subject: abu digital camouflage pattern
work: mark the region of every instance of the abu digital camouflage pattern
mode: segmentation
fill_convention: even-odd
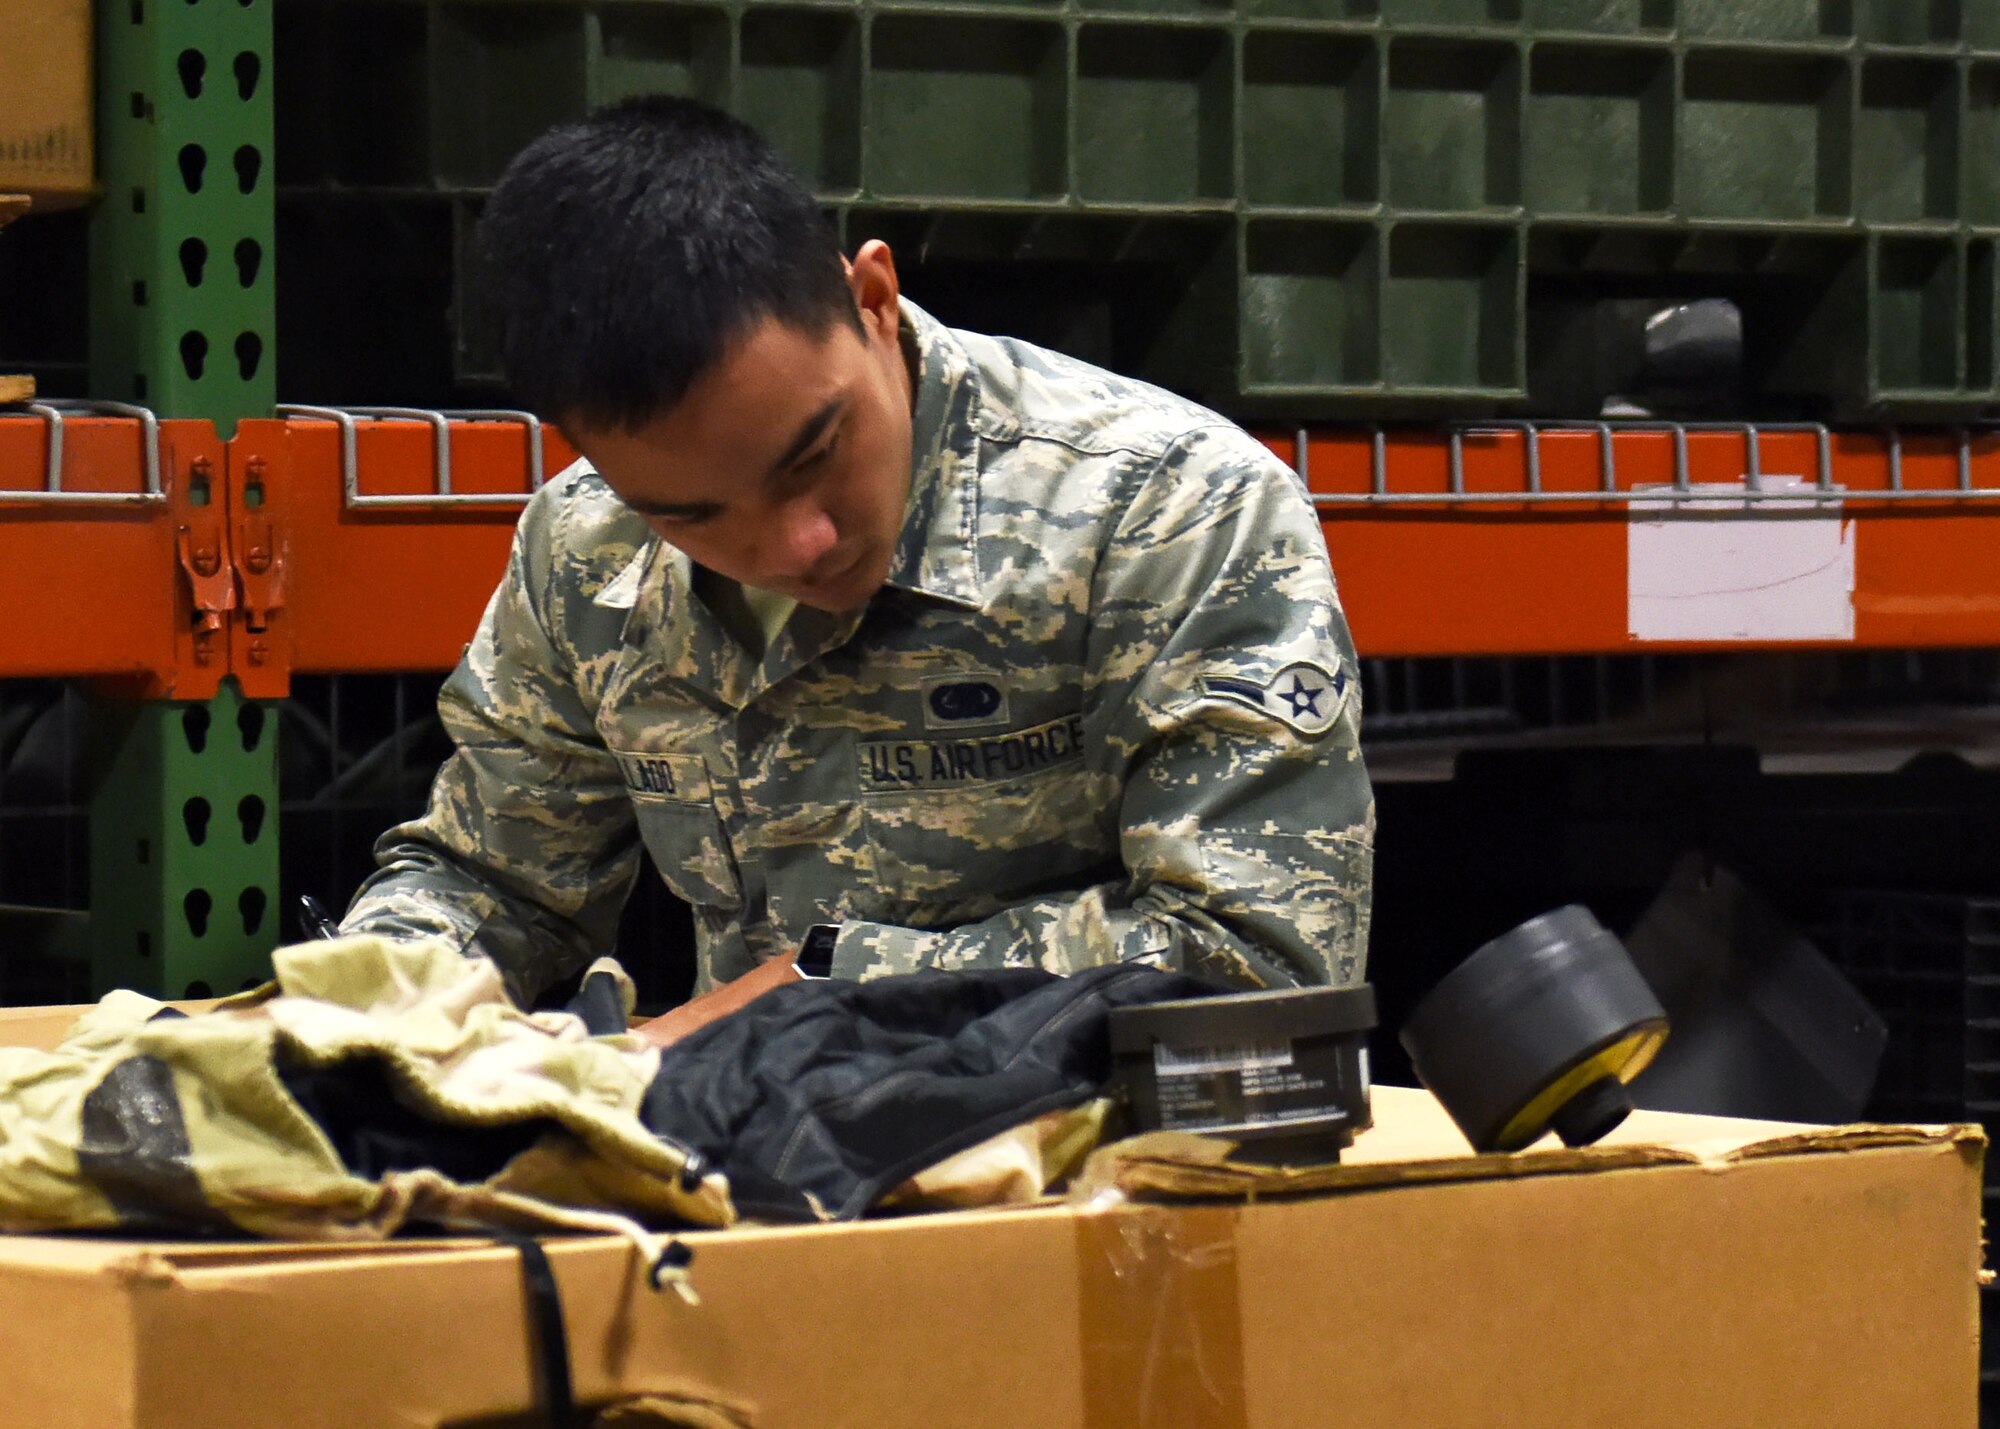
[[[550,483],[525,511],[508,571],[439,706],[458,748],[441,770],[424,816],[389,832],[343,927],[397,936],[441,936],[495,958],[523,998],[609,948],[643,838],[668,885],[694,906],[704,988],[791,949],[814,923],[839,923],[835,976],[1033,964],[1062,973],[1117,960],[1142,961],[1246,986],[1362,978],[1372,868],[1373,804],[1358,745],[1357,669],[1316,516],[1293,474],[1239,428],[1181,399],[1022,343],[955,331],[904,305],[920,362],[909,509],[887,585],[863,611],[836,617],[801,606],[760,656],[739,645],[691,591],[691,567],[581,463]]]

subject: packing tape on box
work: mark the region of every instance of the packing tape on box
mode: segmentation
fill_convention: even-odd
[[[1080,1351],[1086,1429],[1162,1429],[1199,1423],[1206,1429],[1247,1429],[1247,1417],[1236,1242],[1238,1206],[1157,1207],[1128,1202],[1113,1195],[1098,1212],[1077,1217]]]

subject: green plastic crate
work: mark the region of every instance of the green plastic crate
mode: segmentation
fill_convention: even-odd
[[[1998,401],[1994,241],[2000,238],[2000,0],[1099,0],[948,0],[708,4],[499,0],[279,0],[280,175],[286,204],[328,203],[359,188],[377,202],[453,201],[467,219],[515,149],[545,126],[622,95],[663,90],[721,102],[763,128],[811,179],[846,235],[896,235],[919,295],[931,270],[1009,287],[1023,303],[1065,263],[1114,263],[1134,248],[1175,254],[1153,298],[1164,310],[1114,342],[1137,370],[1246,413],[1300,416],[1548,408],[1539,374],[1560,369],[1571,324],[1541,303],[1727,295],[1745,309],[1754,398],[1829,415],[1967,414]],[[342,67],[379,50],[380,103],[339,103]],[[461,344],[460,372],[485,374],[474,344]]]

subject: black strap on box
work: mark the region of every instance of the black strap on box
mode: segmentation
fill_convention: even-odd
[[[574,1397],[566,1325],[557,1282],[545,1250],[534,1237],[502,1231],[495,1238],[516,1248],[520,1259],[540,1407],[544,1409],[551,1429],[582,1429]]]

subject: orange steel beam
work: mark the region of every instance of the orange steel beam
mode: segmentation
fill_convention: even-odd
[[[149,698],[212,696],[229,663],[217,620],[196,621],[194,589],[182,557],[205,565],[210,557],[210,515],[220,509],[224,451],[211,424],[199,421],[158,421],[157,493],[148,494],[145,424],[134,416],[62,415],[60,464],[52,485],[49,458],[57,427],[43,415],[0,414],[0,586],[8,611],[0,630],[0,677],[81,677],[101,679],[128,693]]]
[[[1827,433],[1820,429],[1760,428],[1753,439],[1735,430],[1543,429],[1534,437],[1536,478],[1531,480],[1528,431],[1499,424],[1460,432],[1457,483],[1452,482],[1452,439],[1438,432],[1389,432],[1381,443],[1365,428],[1311,432],[1263,435],[1273,452],[1306,470],[1359,650],[1371,656],[1452,656],[1771,648],[1830,648],[2000,645],[2000,435]],[[1645,641],[1630,629],[1628,540],[1633,523],[1663,519],[1657,507],[1630,500],[1683,482],[1742,490],[1753,443],[1766,506],[1752,500],[1721,513],[1682,508],[1670,518],[1678,522],[1781,523],[1806,515],[1785,479],[1802,480],[1807,498],[1823,485],[1827,500],[1812,510],[1838,519],[1853,556],[1852,638]],[[1755,558],[1744,561],[1744,584],[1756,585]],[[1612,459],[1610,496],[1605,495],[1607,439]]]
[[[291,670],[301,673],[440,671],[455,665],[505,567],[515,523],[529,487],[529,429],[503,422],[449,423],[450,502],[440,501],[435,429],[420,420],[355,421],[353,490],[345,482],[341,427],[332,419],[297,417],[238,424],[239,471],[252,450],[264,458],[284,526],[283,610],[274,620]],[[554,428],[541,428],[543,476],[554,475],[576,457]],[[392,497],[409,504],[373,504]]]
[[[1899,437],[1772,427],[1745,430],[1559,429],[1492,428],[1388,433],[1379,445],[1369,429],[1316,430],[1306,437],[1307,470],[1360,650],[1369,656],[1587,653],[1656,650],[2000,644],[2000,438],[1976,436],[1961,450],[1951,432]],[[293,420],[297,501],[291,518],[296,670],[443,669],[455,661],[503,568],[514,505],[374,510],[344,506],[333,425]],[[1855,545],[1852,637],[1820,640],[1661,641],[1636,638],[1628,623],[1628,526],[1659,514],[1603,495],[1607,451],[1615,494],[1676,485],[1739,487],[1750,469],[1752,443],[1760,479],[1774,497],[1785,477],[1830,489],[1820,510],[1844,521]],[[358,494],[417,497],[436,492],[434,434],[415,421],[358,424]],[[524,435],[519,427],[451,425],[453,492],[521,493]],[[1763,523],[1796,518],[1793,504],[1675,517],[1681,520]],[[548,427],[545,470],[552,475],[575,456]],[[1267,434],[1267,442],[1288,461],[1299,459],[1296,434]]]
[[[1360,651],[1377,656],[1597,653],[1639,650],[2000,645],[2000,435],[1828,433],[1822,429],[1670,430],[1496,424],[1457,432],[1336,429],[1264,435],[1274,452],[1305,467]],[[455,663],[502,571],[530,477],[530,430],[514,421],[353,420],[351,478],[340,420],[304,415],[244,422],[226,447],[206,422],[159,421],[159,495],[147,500],[142,423],[129,417],[65,416],[59,492],[85,501],[48,499],[49,422],[37,416],[0,415],[0,582],[10,613],[0,632],[0,676],[108,677],[147,697],[205,698],[232,671],[253,698],[282,697],[291,673],[442,671]],[[1714,510],[1675,508],[1670,519],[1751,532],[1745,585],[1756,585],[1756,534],[1811,515],[1836,522],[1852,554],[1851,634],[1812,639],[1653,640],[1635,635],[1629,607],[1633,525],[1662,521],[1661,497],[1742,494],[1753,465],[1763,495]],[[542,475],[553,475],[576,457],[555,429],[540,428]],[[450,470],[448,492],[439,473],[439,435]]]

